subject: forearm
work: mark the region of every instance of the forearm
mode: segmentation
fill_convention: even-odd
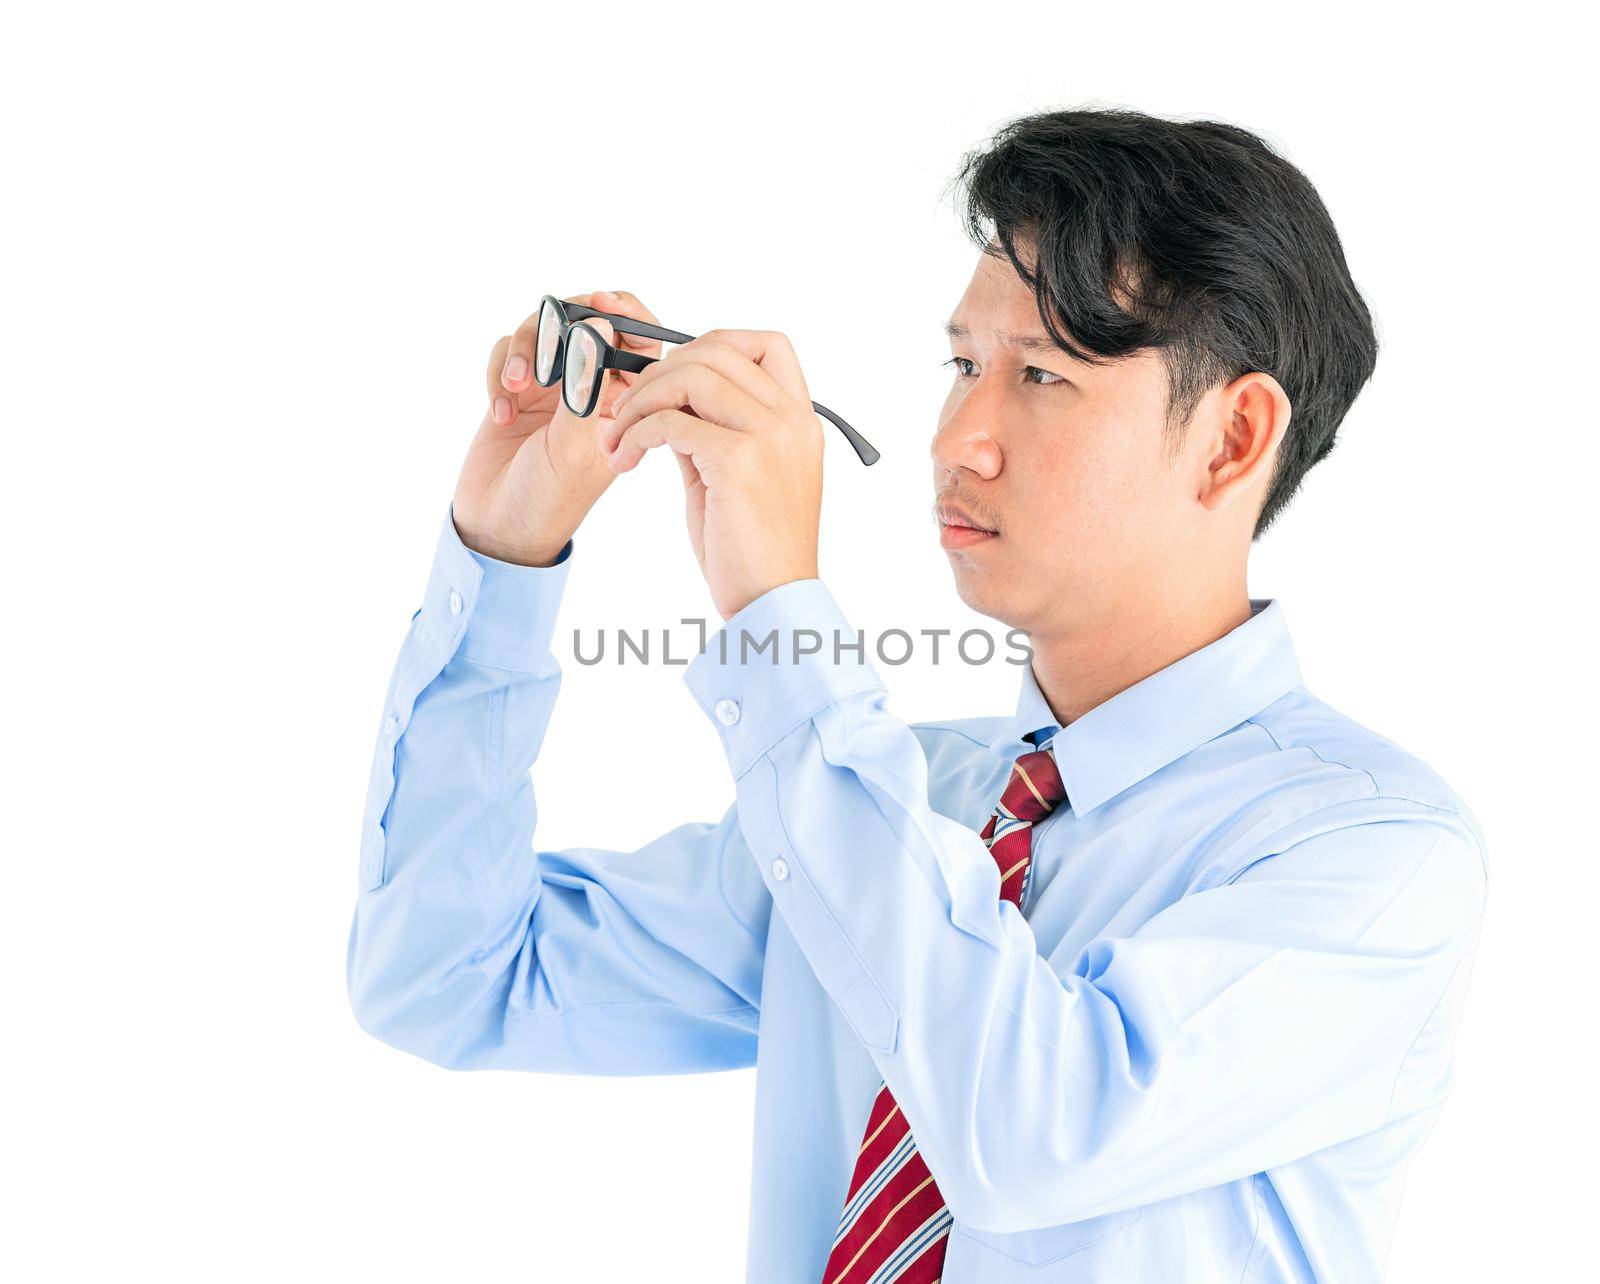
[[[745,853],[733,807],[717,822],[683,823],[632,852],[586,846],[542,851],[534,843],[538,816],[530,770],[539,758],[561,678],[549,646],[568,562],[545,568],[501,565],[468,553],[446,525],[423,609],[414,620],[392,677],[367,800],[361,883],[348,957],[350,997],[362,1026],[385,1041],[450,1068],[501,1068],[596,1074],[703,1072],[753,1063],[769,900]]]
[[[505,950],[521,942],[540,885],[531,845],[537,814],[527,769],[536,757],[559,689],[560,671],[548,648],[568,562],[545,568],[487,568],[459,542],[447,513],[421,610],[414,617],[394,667],[383,709],[363,819],[360,889],[350,942],[348,979],[352,1003],[363,1026],[395,1045],[445,1063],[469,1037],[465,1022],[492,1020],[491,990],[505,984]]]
[[[716,640],[685,676],[708,714],[729,699],[742,708],[736,724],[718,723],[737,782],[741,826],[778,912],[879,1068],[958,1220],[1000,1232],[1056,1225],[1210,1186],[1299,1156],[1384,1123],[1402,1061],[1463,956],[1481,885],[1475,855],[1460,836],[1432,825],[1422,807],[1347,829],[1265,835],[1251,857],[1241,852],[1238,883],[1181,899],[1126,938],[1097,938],[1058,973],[1016,906],[999,898],[999,872],[974,828],[931,809],[925,758],[913,730],[887,711],[882,685],[853,662],[819,656],[787,672],[719,658]],[[776,589],[728,624],[761,634],[850,630],[816,581]]]

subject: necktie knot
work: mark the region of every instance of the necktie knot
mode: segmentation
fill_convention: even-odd
[[[1002,795],[1002,806],[1018,820],[1034,823],[1049,815],[1066,797],[1066,791],[1051,747],[1022,754],[1014,763],[1011,776]]]

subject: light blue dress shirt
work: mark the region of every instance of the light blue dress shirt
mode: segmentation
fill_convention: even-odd
[[[549,647],[574,545],[553,568],[512,567],[464,548],[447,512],[424,600],[401,647],[382,711],[364,817],[347,983],[360,1026],[386,1042],[445,1067],[632,1076],[758,1068],[748,1279],[766,1284],[820,1284],[869,1109],[882,1080],[898,1100],[951,1215],[945,1284],[1090,1281],[1379,1281],[1409,1159],[1430,1129],[1451,1085],[1452,1052],[1487,886],[1484,837],[1464,802],[1422,761],[1319,701],[1303,684],[1279,600],[1253,600],[1250,620],[1059,728],[1025,665],[1015,715],[907,725],[891,713],[867,648],[834,656],[830,639],[857,637],[821,580],[786,583],[748,604],[680,674],[724,745],[737,800],[719,821],[682,823],[636,851],[539,849],[531,778],[561,679]],[[977,835],[1033,731],[1053,742],[1069,800],[1035,828],[1028,898],[1021,909],[999,898],[999,870]],[[578,767],[553,747],[534,773],[548,791]],[[759,641],[776,629],[779,648],[741,654],[740,629]]]

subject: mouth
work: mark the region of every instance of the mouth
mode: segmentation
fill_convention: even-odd
[[[947,550],[970,548],[998,537],[998,530],[987,527],[961,506],[946,502],[940,502],[935,504],[935,517],[939,526],[941,546]]]

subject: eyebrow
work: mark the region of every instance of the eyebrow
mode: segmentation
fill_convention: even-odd
[[[1013,334],[1005,332],[995,332],[995,337],[1002,343],[1010,346],[1032,351],[1052,351],[1062,355],[1066,355],[1060,347],[1047,336],[1035,333],[1021,334]],[[972,339],[972,332],[965,327],[953,321],[946,323],[945,331],[950,339]]]

